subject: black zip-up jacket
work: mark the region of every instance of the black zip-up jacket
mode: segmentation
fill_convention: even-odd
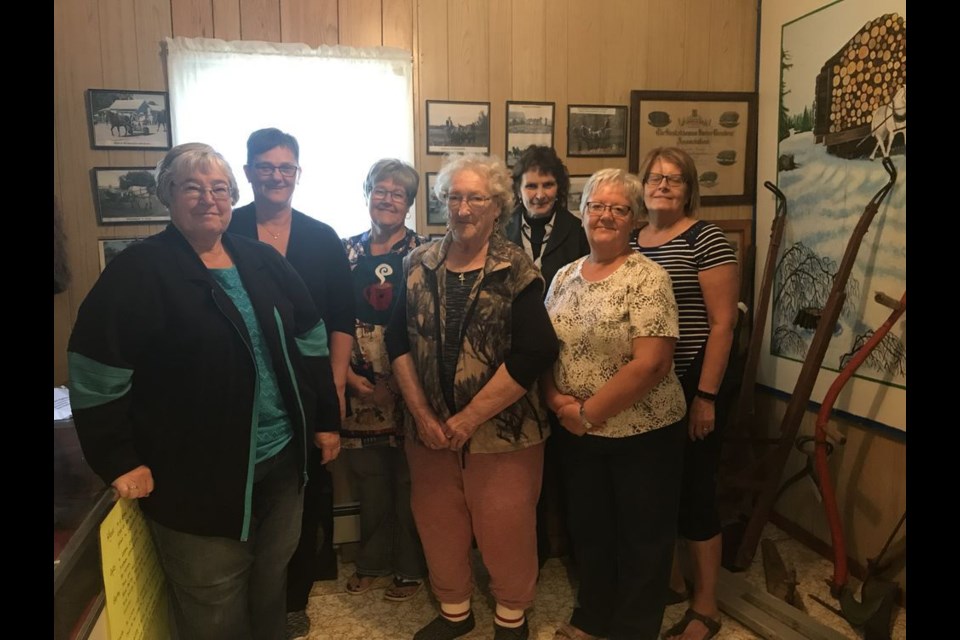
[[[143,512],[164,526],[183,532],[246,540],[249,532],[255,450],[258,380],[252,347],[242,316],[180,232],[170,224],[164,231],[128,248],[110,263],[81,306],[69,344],[71,400],[79,440],[90,466],[107,484],[141,464],[149,466],[156,484],[150,498],[139,499]],[[339,431],[339,407],[328,356],[326,331],[304,284],[289,263],[269,245],[226,233],[222,239],[236,266],[259,322],[294,434],[293,442],[303,483],[307,447],[312,446],[314,431]]]

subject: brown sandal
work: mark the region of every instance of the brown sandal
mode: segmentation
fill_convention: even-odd
[[[384,599],[396,602],[403,602],[412,598],[419,592],[423,585],[422,581],[410,580],[405,580],[394,576],[392,585],[387,588],[384,594]]]
[[[361,595],[366,593],[372,589],[385,587],[390,576],[373,576],[362,574],[358,572],[349,578],[345,586],[346,592],[352,595]]]

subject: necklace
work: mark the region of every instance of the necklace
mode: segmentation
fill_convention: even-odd
[[[458,274],[459,283],[464,284],[465,280],[465,276],[463,272],[462,272]]]
[[[276,240],[280,239],[281,235],[273,232],[263,224],[258,224],[259,227]]]

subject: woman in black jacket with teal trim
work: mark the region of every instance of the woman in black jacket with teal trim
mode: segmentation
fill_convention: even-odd
[[[223,157],[207,145],[191,143],[173,148],[158,166],[158,196],[170,210],[172,224],[160,233],[130,247],[110,263],[82,305],[69,344],[71,398],[78,435],[89,465],[124,498],[138,499],[148,522],[171,591],[174,619],[182,638],[282,639],[285,627],[285,570],[297,543],[308,447],[321,446],[330,460],[338,453],[339,407],[329,362],[326,330],[300,277],[274,249],[260,243],[225,233],[238,195],[236,179]]]

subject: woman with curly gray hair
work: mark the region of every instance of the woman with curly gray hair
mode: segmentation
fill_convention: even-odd
[[[427,561],[431,587],[441,607],[440,615],[415,634],[415,640],[449,640],[466,634],[476,625],[470,606],[474,583],[470,553],[475,538],[491,577],[490,590],[496,604],[494,637],[498,640],[524,640],[530,635],[524,611],[533,604],[537,579],[536,506],[540,491],[545,439],[548,433],[536,380],[554,361],[559,346],[542,302],[544,282],[532,259],[497,229],[510,210],[513,182],[504,164],[495,157],[470,155],[450,157],[438,174],[436,194],[449,210],[448,234],[441,241],[418,247],[405,260],[406,284],[387,333],[387,345],[394,372],[411,417],[405,445],[411,473],[411,505]]]

